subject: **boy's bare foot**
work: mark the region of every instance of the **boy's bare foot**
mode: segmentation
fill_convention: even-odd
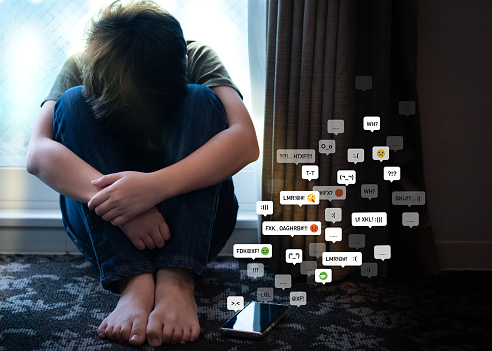
[[[195,341],[198,337],[200,332],[200,328],[197,311],[197,306],[194,297],[194,276],[191,270],[180,268],[169,267],[159,269],[156,278],[155,303],[154,309],[150,315],[147,327],[147,339],[150,346],[158,346],[164,343],[184,343]]]
[[[146,330],[149,315],[153,307],[154,303],[155,281],[152,273],[144,273],[127,278],[120,281],[120,289],[122,293],[117,305],[113,312],[102,322],[98,329],[99,336],[103,339],[109,339],[122,342],[128,342],[133,345],[142,345],[146,339]]]

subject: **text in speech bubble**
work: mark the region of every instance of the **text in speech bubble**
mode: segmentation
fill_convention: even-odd
[[[355,79],[355,88],[358,90],[362,90],[364,91],[373,89],[372,88],[372,76],[356,76]]]
[[[325,266],[339,266],[343,267],[348,266],[360,266],[362,263],[362,252],[324,252],[322,256],[322,264]]]
[[[340,208],[326,208],[325,211],[325,219],[327,222],[331,222],[334,223],[342,221],[342,209]]]
[[[376,184],[362,184],[361,187],[361,196],[362,198],[366,198],[370,200],[378,197],[378,185]]]
[[[348,244],[350,248],[354,248],[358,250],[358,249],[366,247],[365,246],[365,234],[349,234],[348,238],[349,244]]]
[[[369,277],[377,276],[378,272],[378,270],[377,263],[373,262],[369,262],[371,263],[363,263],[361,266],[361,276]]]
[[[315,282],[324,284],[327,283],[332,282],[332,270],[330,269],[316,269],[315,272],[314,277],[315,275]]]
[[[253,259],[260,258],[272,258],[272,244],[233,244],[233,256],[236,258],[249,258]]]
[[[274,300],[274,288],[268,287],[261,287],[257,288],[257,301],[264,302],[270,302]]]
[[[303,165],[302,168],[302,179],[306,179],[310,181],[313,179],[318,179],[319,177],[319,167],[316,165]]]
[[[391,257],[391,246],[389,245],[375,245],[374,248],[374,258],[376,259],[380,259],[383,261],[386,259],[390,259]]]
[[[318,205],[320,198],[318,191],[280,191],[280,205],[298,205],[300,206],[305,205]]]
[[[315,149],[277,149],[277,163],[295,163],[296,165],[300,163],[315,163]]]
[[[360,148],[349,148],[347,151],[347,156],[348,162],[351,162],[355,164],[362,162],[364,162],[364,149]]]
[[[328,133],[332,133],[336,135],[342,133],[344,133],[344,120],[340,119],[330,119],[332,120],[328,120]]]
[[[257,201],[256,206],[256,213],[259,215],[267,216],[268,215],[272,215],[273,213],[273,201]]]
[[[389,147],[387,146],[374,146],[372,150],[372,156],[373,160],[379,161],[381,162],[387,160],[389,160]]]
[[[290,263],[294,264],[301,263],[303,258],[303,250],[301,249],[287,249],[285,253],[285,255],[286,263]]]
[[[262,224],[262,235],[290,235],[292,238],[296,235],[320,235],[321,231],[321,221],[264,221]]]
[[[425,205],[426,197],[424,191],[392,191],[392,205],[405,205],[409,206],[416,205]]]
[[[402,225],[405,226],[412,228],[413,227],[419,226],[419,212],[403,212],[402,215]]]
[[[402,179],[401,178],[401,171],[400,167],[396,166],[385,166],[383,170],[383,179],[391,182]]]
[[[248,263],[247,266],[247,276],[254,279],[265,276],[264,275],[264,264],[262,263]]]
[[[275,288],[279,288],[283,290],[288,289],[286,288],[291,288],[292,284],[292,278],[290,274],[276,274],[274,278],[275,282]]]
[[[347,186],[350,184],[355,184],[356,182],[356,171],[354,170],[338,170],[337,173],[337,183],[339,184],[343,184]]]
[[[314,273],[317,268],[317,262],[315,261],[303,261],[302,263],[301,261],[300,272],[303,276],[304,275],[310,276],[314,274]]]
[[[228,296],[227,299],[227,309],[230,310],[236,311],[236,312],[244,308],[244,297],[242,296]]]
[[[310,243],[309,246],[309,254],[311,257],[315,257],[317,258],[322,256],[322,253],[326,251],[326,243]],[[301,268],[302,266],[302,262],[301,263]],[[307,261],[302,261],[304,262],[306,262]]]
[[[314,186],[312,191],[318,191],[320,200],[330,200],[328,201],[337,200],[345,200],[346,198],[346,187],[344,186]]]
[[[386,139],[386,143],[390,150],[394,151],[403,150],[403,136],[388,136]]]
[[[380,117],[378,116],[365,116],[363,119],[363,129],[365,130],[369,130],[372,132],[374,132],[376,130],[380,130]]]
[[[334,243],[342,240],[342,228],[338,227],[329,227],[325,228],[325,241],[330,241]]]
[[[399,104],[399,114],[407,116],[414,115],[416,110],[416,106],[415,101],[400,101]]]
[[[352,226],[364,226],[370,228],[374,226],[387,226],[387,212],[352,212]]]
[[[330,140],[332,139],[328,140],[319,140],[319,153],[325,154],[328,155],[336,152],[336,144],[335,140]]]
[[[290,304],[296,306],[301,307],[299,306],[306,305],[307,303],[307,294],[304,290],[304,292],[291,292],[290,295]]]

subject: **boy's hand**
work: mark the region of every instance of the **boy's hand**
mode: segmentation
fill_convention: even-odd
[[[88,204],[89,209],[93,210],[106,221],[110,221],[116,226],[121,226],[132,218],[148,210],[163,200],[158,199],[156,190],[151,173],[145,173],[139,172],[127,171],[118,173],[109,174],[92,181],[92,185],[100,189],[97,194],[92,197]]]
[[[165,241],[170,240],[170,232],[169,228],[161,214],[156,207],[153,207],[149,210],[136,216],[128,221],[120,227],[128,238],[138,250],[148,249],[161,248],[165,245]]]

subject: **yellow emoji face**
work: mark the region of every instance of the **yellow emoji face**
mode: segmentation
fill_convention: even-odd
[[[383,158],[385,155],[385,151],[383,149],[379,149],[377,152],[377,156],[380,158]]]
[[[314,204],[315,200],[315,196],[314,194],[310,194],[307,196],[307,200],[310,202],[313,202]]]

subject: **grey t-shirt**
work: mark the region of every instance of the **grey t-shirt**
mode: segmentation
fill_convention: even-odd
[[[191,84],[200,84],[210,88],[218,86],[229,86],[235,89],[242,98],[240,91],[233,82],[227,70],[214,50],[207,45],[194,41],[187,41],[187,47],[188,63],[187,70],[188,82]],[[41,105],[48,100],[57,100],[67,90],[76,86],[82,85],[82,80],[80,66],[81,51],[69,57],[61,69],[48,95],[43,101]]]

